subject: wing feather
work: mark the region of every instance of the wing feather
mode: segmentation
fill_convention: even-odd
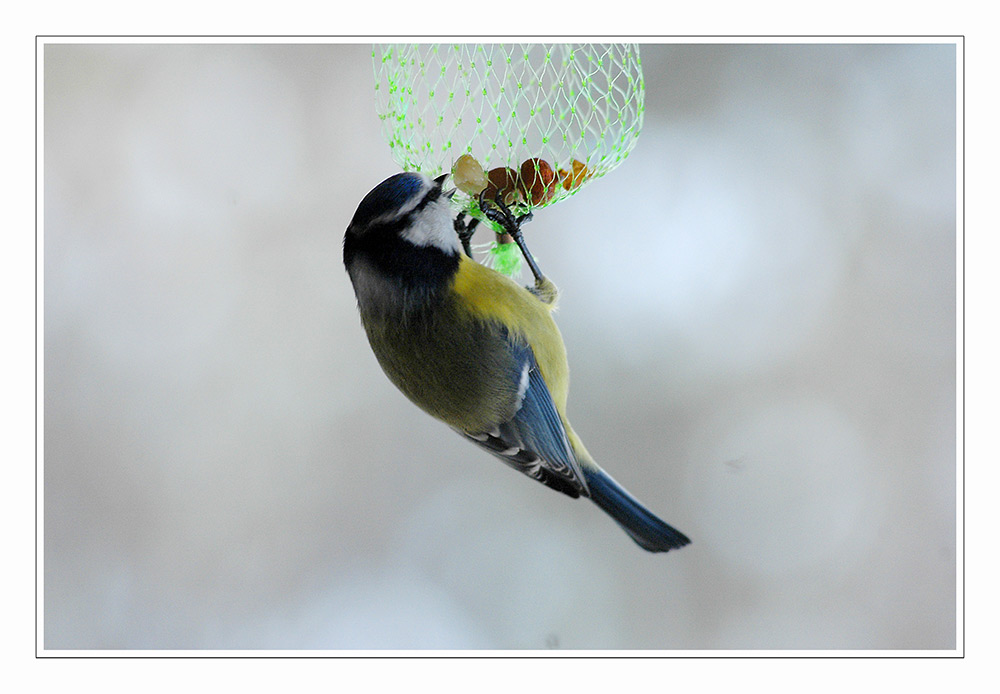
[[[570,446],[564,426],[530,347],[509,340],[510,350],[518,367],[516,378],[518,383],[519,406],[510,420],[500,424],[488,432],[458,432],[463,436],[492,454],[511,467],[553,488],[574,498],[588,493],[584,477]]]

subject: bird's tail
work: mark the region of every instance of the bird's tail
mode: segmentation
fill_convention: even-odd
[[[651,552],[664,552],[682,547],[690,543],[689,538],[660,519],[652,513],[611,477],[596,465],[581,466],[593,502],[609,515],[644,549]]]

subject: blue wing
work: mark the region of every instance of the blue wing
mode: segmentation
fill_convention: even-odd
[[[574,456],[561,419],[530,347],[508,340],[510,352],[514,358],[515,371],[509,375],[517,382],[518,407],[510,420],[500,423],[492,431],[459,433],[494,455],[506,464],[554,489],[575,498],[588,493],[584,476]]]

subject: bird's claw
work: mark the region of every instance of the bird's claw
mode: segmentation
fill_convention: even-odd
[[[477,218],[461,213],[455,219],[453,223],[464,251],[468,257],[473,258],[471,247],[471,239],[477,226],[481,222]]]
[[[486,205],[485,189],[479,194],[479,205],[484,214],[490,221],[500,225],[519,247],[538,285],[544,281],[544,277],[527,248],[521,230],[521,225],[533,218],[533,213],[529,211],[519,216],[515,216],[508,206],[501,200],[501,191],[498,191],[492,203],[493,207]]]

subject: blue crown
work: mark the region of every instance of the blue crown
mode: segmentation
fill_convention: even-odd
[[[369,220],[392,212],[399,209],[409,200],[420,193],[426,184],[426,179],[422,174],[411,172],[403,172],[390,177],[371,190],[361,202],[352,221],[352,225],[362,220]]]

